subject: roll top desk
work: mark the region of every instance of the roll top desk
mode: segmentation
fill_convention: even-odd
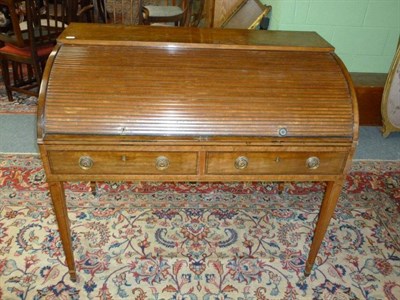
[[[185,28],[137,27],[97,24],[71,24],[59,38],[57,46],[48,60],[40,91],[38,114],[38,142],[47,178],[71,279],[76,280],[76,273],[63,182],[70,181],[130,180],[159,181],[325,181],[327,185],[304,273],[310,274],[313,264],[335,208],[358,138],[358,114],[354,90],[347,70],[334,52],[334,48],[314,32],[284,32]]]

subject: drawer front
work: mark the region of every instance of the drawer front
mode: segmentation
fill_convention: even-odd
[[[292,175],[301,174],[342,174],[347,157],[348,152],[326,152],[328,153],[320,152],[316,153],[304,152],[284,152],[280,153],[264,152],[207,152],[206,173],[215,175],[222,174],[230,174],[234,175],[239,174],[277,174],[275,175],[284,174]]]
[[[112,174],[116,174],[120,175],[125,174],[141,174],[145,175],[152,174],[197,174],[197,152],[105,152],[79,151],[75,152],[69,151],[50,151],[48,154],[51,170],[53,174],[95,174],[99,175]]]

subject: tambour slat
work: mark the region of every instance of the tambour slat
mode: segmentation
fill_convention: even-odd
[[[178,136],[192,135],[201,136],[247,136],[270,137],[277,136],[280,128],[286,128],[289,137],[352,137],[354,120],[353,103],[350,87],[343,70],[334,54],[325,48],[321,50],[293,49],[285,51],[283,46],[270,52],[262,47],[240,47],[232,48],[209,46],[196,47],[162,46],[152,47],[144,43],[125,45],[101,45],[78,43],[67,43],[61,46],[52,63],[45,92],[45,134],[141,135]]]

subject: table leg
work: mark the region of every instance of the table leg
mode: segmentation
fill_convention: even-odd
[[[62,182],[50,182],[49,187],[53,204],[59,231],[66,259],[66,261],[69,271],[71,281],[75,282],[77,278],[72,247],[72,242],[70,228],[70,224],[66,205],[64,187]]]
[[[313,266],[321,244],[324,238],[332,216],[339,198],[342,189],[343,183],[342,179],[341,181],[336,181],[328,182],[324,197],[321,206],[317,223],[315,228],[311,246],[305,268],[304,276],[309,276],[311,272]]]

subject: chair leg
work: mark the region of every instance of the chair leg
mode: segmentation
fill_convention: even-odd
[[[195,7],[193,3],[192,12],[192,16],[189,15],[189,26],[192,27],[198,27],[204,16],[203,15],[204,8],[205,4],[205,0],[197,0],[197,3]],[[192,18],[193,16],[193,20]]]
[[[37,63],[34,63],[33,66],[33,71],[38,87],[40,87],[42,76],[41,68],[40,64],[42,63],[41,61],[37,61]]]
[[[27,81],[33,81],[34,76],[35,78],[32,66],[28,64],[26,64],[25,67],[26,73],[25,71],[26,75]]]
[[[25,81],[23,68],[23,64],[21,63],[15,62],[11,62],[12,70],[12,81],[11,85],[15,87],[19,87],[23,86]],[[10,82],[11,80],[11,75],[10,77]]]
[[[2,75],[6,91],[8,99],[11,103],[14,100],[12,94],[10,83],[9,63],[8,60],[4,59],[3,59],[2,58],[1,63]]]

